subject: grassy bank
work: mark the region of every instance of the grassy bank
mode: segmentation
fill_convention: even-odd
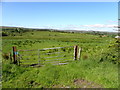
[[[37,68],[30,68],[32,67],[27,68],[21,67],[11,64],[7,63],[3,65],[3,88],[43,88],[53,88],[51,87],[59,88],[63,87],[78,88],[85,88],[83,87],[90,88],[98,88],[96,87],[103,88],[117,88],[118,86],[118,67],[112,63],[105,61],[107,62],[99,63],[98,61],[94,60],[80,60],[82,61],[78,61],[70,63],[67,65],[58,66],[52,65],[49,64],[43,67]],[[77,83],[77,84],[74,82],[78,80],[84,80],[84,84],[82,83]]]
[[[114,38],[110,37],[100,37],[100,35],[94,35],[82,33],[67,33],[44,31],[36,31],[32,32],[26,32],[22,34],[22,36],[17,35],[15,36],[7,36],[3,37],[2,46],[3,50],[2,51],[4,56],[12,50],[12,46],[17,46],[18,49],[37,49],[48,48],[57,47],[72,46],[77,45],[82,48],[81,60],[79,61],[73,61],[66,65],[58,65],[46,64],[45,66],[41,67],[34,67],[36,68],[30,67],[25,67],[19,66],[12,64],[10,64],[9,59],[7,61],[7,59],[3,57],[2,63],[3,67],[2,66],[3,72],[2,70],[3,78],[2,84],[3,88],[55,88],[117,88],[118,86],[118,62],[119,64],[118,55],[118,43]]]

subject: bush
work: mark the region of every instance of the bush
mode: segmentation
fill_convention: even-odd
[[[111,62],[115,64],[116,64],[120,63],[119,58],[119,54],[118,56],[119,52],[119,44],[115,43],[117,42],[114,42],[110,43],[110,44],[107,49],[108,50],[105,50],[102,54],[100,61],[101,62],[106,61],[106,60]]]
[[[2,36],[8,36],[7,32],[2,32]]]

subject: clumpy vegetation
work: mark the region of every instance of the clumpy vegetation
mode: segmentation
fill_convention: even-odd
[[[105,34],[103,33],[80,33],[60,32],[52,31],[46,30],[48,31],[40,30],[42,31],[37,30],[33,30],[21,29],[11,29],[9,30],[4,30],[3,32],[5,36],[3,37],[2,46],[3,58],[2,63],[2,76],[3,74],[2,81],[2,87],[5,88],[118,88],[118,63],[120,63],[118,59],[119,47],[119,40],[117,40],[113,38],[114,34],[109,34],[104,37],[101,36]],[[53,65],[48,63],[43,66],[39,67],[25,67],[16,65],[10,62],[9,54],[12,50],[12,46],[17,46],[17,49],[27,50],[38,49],[46,48],[59,47],[73,46],[75,45],[79,45],[77,46],[82,47],[82,51],[80,60],[70,62],[66,65]],[[63,52],[69,52],[73,53],[74,52],[68,50],[68,51],[63,49]],[[32,58],[33,56],[28,55],[27,58]],[[34,56],[34,58],[38,58],[38,56]],[[54,51],[50,51],[48,52],[52,52]],[[36,53],[35,51],[34,54]]]
[[[59,66],[51,65],[47,65],[43,67],[39,68],[34,68],[30,67],[28,68],[20,67],[12,64],[8,65],[10,64],[3,65],[3,87],[12,88],[12,87],[19,88],[23,88],[21,87],[28,88],[49,88],[55,87],[59,88],[63,87],[78,88],[85,88],[83,87],[90,88],[111,88],[117,88],[118,86],[118,82],[117,69],[116,65],[111,64],[113,63],[106,62],[98,64],[98,62],[89,60],[83,61],[83,60],[80,62],[74,62],[70,63],[67,65]],[[84,82],[82,83],[80,83],[76,80],[84,80]]]

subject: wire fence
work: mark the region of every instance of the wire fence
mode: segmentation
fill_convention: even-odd
[[[42,65],[50,63],[55,64],[67,64],[69,62],[74,60],[74,46],[67,46],[69,47],[64,47],[48,48],[41,49],[27,50],[18,50],[17,53],[18,51],[17,60],[18,60],[20,65]]]

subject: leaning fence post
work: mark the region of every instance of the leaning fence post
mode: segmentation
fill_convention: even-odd
[[[78,60],[80,60],[81,56],[82,48],[79,48],[78,56]]]
[[[14,45],[13,48],[13,61],[14,59],[13,63],[16,64],[17,64],[17,56],[18,52],[17,54],[17,49]]]
[[[78,46],[74,46],[74,60],[77,60],[78,54]]]

